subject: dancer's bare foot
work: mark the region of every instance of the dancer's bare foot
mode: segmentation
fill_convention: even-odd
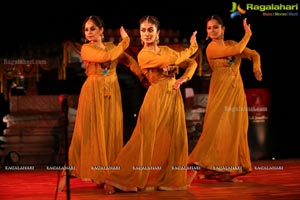
[[[104,187],[105,193],[109,195],[114,194],[116,191],[116,189],[112,186],[108,184],[105,184]]]
[[[143,191],[156,191],[157,189],[157,187],[155,186],[148,186],[144,188]]]
[[[96,185],[98,186],[96,187],[100,188],[104,188],[105,183],[100,183]]]
[[[217,179],[217,178],[219,174],[218,172],[211,170],[204,169],[203,172],[202,179]]]
[[[193,170],[189,170],[191,171],[188,171],[187,176],[187,180],[188,184],[192,183],[193,181],[197,175],[197,171]]]
[[[64,190],[66,183],[66,175],[63,175],[60,180],[60,181],[58,185],[57,191],[61,192],[62,191]]]
[[[243,182],[243,181],[236,178],[229,173],[222,173],[221,175],[220,173],[219,180],[219,181],[224,182]]]

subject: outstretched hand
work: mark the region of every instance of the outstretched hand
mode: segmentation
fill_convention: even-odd
[[[192,43],[196,42],[197,44],[197,38],[196,37],[197,31],[194,31],[190,39],[190,43]]]
[[[251,33],[252,32],[250,26],[250,24],[247,24],[247,18],[244,18],[243,21],[243,25],[244,29],[246,32],[250,32]]]
[[[255,78],[259,81],[263,80],[262,79],[262,72],[260,71],[256,71],[254,72]]]
[[[180,78],[176,80],[173,86],[173,89],[179,89],[181,85],[187,81],[187,79],[185,78]]]
[[[120,28],[120,34],[122,38],[123,39],[127,37],[128,37],[128,35],[126,31],[122,25]]]

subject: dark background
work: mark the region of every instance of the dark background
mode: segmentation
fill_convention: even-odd
[[[47,2],[33,3],[29,1],[23,2],[7,2],[1,7],[0,18],[2,39],[0,49],[2,55],[8,55],[21,45],[54,42],[62,42],[67,40],[80,41],[82,37],[81,28],[83,20],[90,15],[98,15],[102,17],[107,28],[117,29],[122,25],[129,30],[139,28],[138,21],[143,15],[155,15],[161,20],[161,29],[170,29],[179,30],[182,38],[189,38],[194,30],[198,31],[198,41],[204,40],[206,36],[205,18],[210,15],[215,14],[222,16],[226,24],[225,39],[231,39],[240,40],[244,33],[242,25],[242,18],[247,17],[253,33],[248,47],[255,49],[260,53],[263,73],[263,81],[259,82],[255,80],[252,71],[252,67],[242,67],[241,71],[244,79],[245,88],[267,88],[271,90],[271,112],[270,141],[272,148],[270,156],[279,157],[300,157],[299,138],[299,110],[297,88],[299,61],[299,16],[264,16],[258,11],[248,11],[243,15],[230,20],[231,1],[224,1],[220,2],[215,0],[207,1],[141,1],[133,3],[128,1],[109,1],[84,1],[68,3],[62,2]],[[283,0],[265,1],[256,1],[252,0],[243,3],[269,4],[294,4],[298,1]],[[297,9],[295,12],[299,14]]]

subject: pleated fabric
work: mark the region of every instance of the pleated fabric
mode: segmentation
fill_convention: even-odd
[[[159,55],[149,51],[145,51],[141,51],[138,58],[139,63],[151,84],[145,96],[141,106],[135,128],[130,139],[121,151],[113,164],[118,170],[112,171],[105,182],[123,191],[136,191],[144,189],[175,190],[186,190],[189,186],[187,178],[188,147],[184,105],[182,95],[180,89],[172,89],[175,82],[175,74],[171,75],[166,75],[160,67],[164,64],[168,64],[168,56],[174,54],[181,60],[188,59],[197,49],[197,44],[193,44],[191,48],[187,48],[188,52],[180,54],[168,47],[160,47],[161,51]],[[185,68],[185,72],[182,76],[188,80],[192,77],[198,64],[193,60],[189,59],[186,66],[180,65]],[[144,57],[140,56],[143,52]],[[147,62],[151,60],[155,62]],[[150,66],[146,67],[148,63]]]
[[[99,184],[103,182],[105,177],[109,175],[109,169],[123,146],[123,114],[120,88],[116,71],[118,59],[122,57],[120,60],[141,78],[142,73],[137,63],[133,58],[128,56],[124,51],[128,47],[130,40],[126,38],[116,46],[111,42],[105,43],[106,49],[101,49],[91,44],[86,44],[82,46],[81,53],[82,58],[85,63],[87,78],[82,87],[80,93],[75,124],[69,151],[69,158],[70,174],[85,181],[92,181]],[[103,67],[102,63],[105,63],[105,67]]]
[[[242,58],[247,58],[253,62],[254,66],[253,71],[260,70],[260,65],[259,54],[255,51],[248,48],[246,46],[251,34],[246,33],[243,39],[238,43],[234,41],[225,41],[225,47],[212,41],[207,48],[207,53],[210,65],[213,70],[210,85],[203,129],[199,140],[189,156],[189,163],[199,165],[202,169],[220,172],[228,172],[234,175],[242,175],[252,171],[248,142],[248,110],[245,92],[242,78],[239,70],[242,62]],[[232,60],[229,61],[227,56],[232,56]]]

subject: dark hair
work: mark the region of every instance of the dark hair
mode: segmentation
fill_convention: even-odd
[[[84,21],[82,27],[82,34],[85,35],[85,26],[86,22],[90,20],[94,22],[93,23],[98,27],[101,28],[103,27],[104,29],[104,21],[98,16],[90,15],[92,16],[87,17]]]
[[[143,16],[139,21],[139,24],[144,23],[142,22],[147,21],[155,25],[158,31],[159,29],[160,31],[160,22],[157,17],[149,15],[147,15]]]
[[[205,22],[206,22],[207,25],[207,22],[213,19],[218,21],[218,22],[223,28],[224,24],[223,20],[220,16],[216,15],[212,15],[208,17],[207,17]]]

